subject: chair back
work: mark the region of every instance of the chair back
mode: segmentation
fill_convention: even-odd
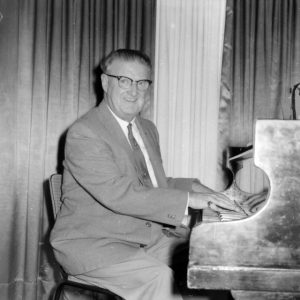
[[[54,300],[58,300],[61,299],[61,295],[65,287],[74,287],[85,290],[98,293],[100,295],[105,296],[100,298],[101,299],[110,299],[123,300],[118,295],[106,289],[99,286],[92,285],[80,283],[75,281],[73,281],[66,279],[60,282],[55,290],[53,297]],[[61,200],[62,190],[61,191],[62,183],[62,174],[54,174],[50,176],[49,182],[50,192],[52,204],[52,208],[54,219],[55,220],[62,204]],[[68,275],[61,266],[61,271],[64,277],[68,278]]]
[[[58,211],[59,211],[62,203],[61,201],[61,197],[62,191],[61,192],[62,180],[62,175],[60,174],[52,174],[49,180],[50,186],[50,193],[51,197],[52,205],[54,220],[56,219]]]

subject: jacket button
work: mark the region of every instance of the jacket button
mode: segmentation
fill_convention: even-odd
[[[146,226],[149,227],[151,227],[151,223],[150,222],[146,222]]]

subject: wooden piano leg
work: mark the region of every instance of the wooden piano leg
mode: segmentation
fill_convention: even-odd
[[[249,291],[237,290],[233,290],[231,291],[232,297],[236,300],[300,300],[300,293],[281,292],[277,292]]]

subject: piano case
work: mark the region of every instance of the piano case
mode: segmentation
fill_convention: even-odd
[[[300,299],[300,121],[272,120],[257,120],[255,128],[254,155],[254,164],[264,171],[270,182],[270,189],[264,205],[259,211],[243,219],[223,222],[204,222],[192,229],[190,241],[190,249],[188,271],[188,287],[192,289],[203,289],[230,290],[234,299],[269,300]]]

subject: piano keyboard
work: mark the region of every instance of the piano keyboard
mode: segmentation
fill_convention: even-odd
[[[239,194],[238,200],[232,198],[232,193],[226,193],[229,198],[240,208],[240,212],[233,211],[227,210],[215,211],[208,209],[203,210],[202,221],[203,223],[212,222],[222,222],[240,220],[248,217],[252,215],[256,212],[262,207],[264,203],[267,198],[267,192],[262,192],[254,195],[242,192],[238,190]],[[234,195],[237,196],[236,189]]]

